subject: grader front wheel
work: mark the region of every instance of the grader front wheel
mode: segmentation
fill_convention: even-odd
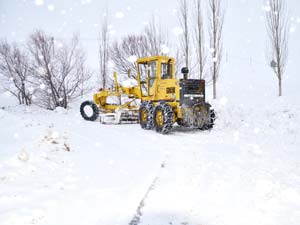
[[[139,122],[142,128],[145,129],[149,130],[153,128],[153,109],[154,107],[152,103],[147,101],[141,103],[139,110]]]
[[[97,105],[92,101],[84,101],[80,106],[80,112],[82,116],[85,120],[92,121],[96,121],[99,116],[99,109]]]
[[[154,116],[153,118],[155,130],[160,133],[165,134],[169,133],[173,126],[174,121],[173,123],[174,114],[171,106],[166,103],[161,103],[157,105],[154,110]]]

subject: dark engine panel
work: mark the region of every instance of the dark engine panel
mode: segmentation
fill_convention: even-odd
[[[205,103],[205,80],[193,79],[181,79],[180,82],[180,105],[184,105],[191,106],[198,103]]]

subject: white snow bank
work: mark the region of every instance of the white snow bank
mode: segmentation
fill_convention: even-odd
[[[44,110],[34,107],[13,107],[6,104],[0,115],[0,186],[0,224],[46,224],[77,225],[88,224],[93,225],[104,224],[108,225],[128,224],[154,178],[158,176],[158,180],[146,199],[142,208],[141,224],[159,225],[164,224],[177,224],[270,225],[298,225],[300,221],[299,189],[300,181],[299,161],[300,133],[300,106],[286,98],[270,100],[264,103],[250,104],[233,102],[231,98],[224,97],[212,102],[218,117],[214,129],[210,131],[202,131],[185,129],[175,126],[171,135],[161,135],[151,131],[142,130],[139,125],[102,125],[97,122],[83,121],[76,106],[62,113]]]

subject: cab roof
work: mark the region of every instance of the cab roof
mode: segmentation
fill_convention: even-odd
[[[149,56],[151,57],[146,57],[137,59],[137,63],[145,63],[151,61],[157,61],[159,60],[164,61],[168,61],[170,58],[173,63],[175,61],[174,58],[173,58],[166,56]]]

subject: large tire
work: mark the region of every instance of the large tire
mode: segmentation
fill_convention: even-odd
[[[209,112],[209,116],[210,116],[208,124],[207,124],[201,128],[199,129],[204,130],[211,130],[213,128],[216,117],[216,115],[213,109],[210,109]]]
[[[169,104],[162,102],[155,107],[154,112],[153,120],[155,129],[158,133],[167,134],[170,132],[173,126],[174,120],[174,113],[172,108]]]
[[[214,111],[214,109],[210,109],[210,123],[208,125],[208,129],[212,129],[213,128],[216,117],[216,115]]]
[[[92,121],[98,120],[97,119],[99,115],[99,109],[97,105],[92,101],[84,101],[80,106],[80,112],[82,116],[85,120]],[[92,114],[91,115],[87,115],[85,111],[86,106],[87,107],[90,107],[92,111]]]
[[[153,124],[153,112],[154,106],[151,102],[147,101],[143,101],[145,102],[142,102],[139,108],[139,122],[142,129],[144,129],[148,130],[152,129],[154,125]]]

